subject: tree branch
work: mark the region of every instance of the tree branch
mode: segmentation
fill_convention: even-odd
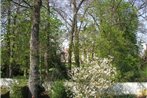
[[[62,13],[65,13],[61,9],[59,10],[59,9],[53,8],[60,16],[69,26],[72,26],[67,20]],[[62,13],[61,13],[62,12]]]
[[[75,12],[79,12],[78,11],[85,0],[82,0],[79,4],[77,8],[77,11]]]
[[[85,10],[83,15],[82,18],[84,18],[84,16],[85,16],[87,11],[89,8],[88,6]],[[79,33],[82,27],[83,21],[81,21],[81,23],[79,27],[78,32]]]
[[[23,0],[21,0],[31,8],[34,7],[30,5],[27,1]]]
[[[22,5],[23,4],[19,4],[19,3],[12,0],[11,0],[12,2],[13,3],[18,5],[19,6],[26,8],[30,8],[30,7]]]

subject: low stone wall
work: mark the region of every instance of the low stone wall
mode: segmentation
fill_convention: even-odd
[[[126,95],[130,94],[135,95],[141,95],[141,93],[145,93],[147,96],[147,82],[127,82],[123,83],[117,83],[110,87],[109,86],[108,93],[112,93],[116,95]],[[9,87],[13,84],[18,82],[17,81],[16,79],[10,79],[6,78],[2,79],[1,77],[0,82],[0,87],[2,86],[6,86]],[[72,84],[71,82],[70,84]]]
[[[15,84],[13,83],[17,83],[19,82],[15,79],[5,78],[1,78],[0,81],[0,88],[2,86],[11,87],[11,85]]]
[[[0,98],[6,98],[10,98],[11,90],[13,88],[11,88],[13,84],[17,83],[19,86],[18,80],[14,79],[10,79],[6,78],[2,79],[1,77],[0,82],[0,87],[8,87],[9,89],[8,93],[2,94],[0,92],[0,96],[2,96]],[[21,91],[19,91],[22,95],[21,94],[22,98],[32,98],[30,91],[27,85],[26,86],[22,86],[19,90]],[[50,98],[44,88],[45,87],[40,87],[39,90],[39,96],[38,94],[39,98]],[[17,91],[16,92],[17,94]]]
[[[129,94],[136,95],[140,95],[142,93],[146,93],[147,96],[147,82],[127,82],[125,83],[118,83],[114,84],[111,88],[110,86],[109,92],[114,93],[116,95],[121,95],[125,94],[125,95]]]

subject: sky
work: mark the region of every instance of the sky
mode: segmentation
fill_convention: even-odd
[[[139,22],[143,24],[138,27],[138,28],[142,30],[138,30],[137,33],[138,40],[142,40],[143,43],[147,43],[147,19],[142,19],[143,18],[139,17]],[[146,14],[147,14],[147,13],[146,12]]]

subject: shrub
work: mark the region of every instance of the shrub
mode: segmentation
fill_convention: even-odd
[[[0,93],[3,94],[7,93],[9,90],[9,88],[5,86],[1,86],[0,88],[1,92]]]
[[[104,94],[108,87],[112,85],[115,81],[116,73],[116,68],[115,68],[111,65],[111,61],[112,60],[104,58],[106,59],[101,60],[101,62],[100,62],[96,60],[94,61],[90,64],[89,65],[91,66],[85,67],[76,68],[71,71],[72,73],[71,77],[73,81],[71,82],[73,83],[67,83],[67,87],[68,85],[74,93],[74,97],[77,98],[93,98],[101,96],[101,94]]]
[[[10,98],[10,95],[9,88],[5,86],[1,86],[0,89],[0,98]]]
[[[17,81],[19,82],[14,84],[13,84],[11,88],[11,96],[10,94],[11,98],[23,98],[22,93],[22,88],[27,85],[27,81],[25,79],[21,79]]]
[[[15,85],[12,87],[12,91],[13,90],[11,94],[11,98],[22,98],[21,88],[23,87],[16,85]]]
[[[52,89],[51,98],[68,98],[67,95],[66,90],[62,81],[55,81],[53,84]]]

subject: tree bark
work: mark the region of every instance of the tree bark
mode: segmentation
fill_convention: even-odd
[[[72,59],[72,53],[74,46],[73,42],[73,38],[77,28],[76,29],[77,25],[77,11],[76,0],[73,0],[72,4],[73,6],[73,20],[72,18],[73,22],[72,20],[72,26],[70,34],[70,39],[69,50],[69,54],[68,61],[70,69],[71,69]],[[77,37],[77,36],[76,35],[76,37]],[[75,61],[76,61],[76,60],[75,59]]]
[[[68,59],[69,69],[71,69],[72,60],[72,56],[73,46],[73,33],[75,32],[71,31],[70,36],[70,41],[68,55],[69,53]],[[73,30],[73,27],[72,28]]]
[[[7,16],[8,14],[8,19],[7,32],[6,39],[7,43],[7,47],[8,49],[7,50],[9,59],[7,60],[9,60],[8,63],[9,61],[8,66],[9,64],[8,69],[8,73],[7,77],[11,78],[12,74],[12,70],[11,57],[11,44],[10,35],[10,31],[11,27],[10,29],[11,21],[11,3],[9,0],[8,3],[9,6]]]
[[[38,88],[40,83],[39,74],[39,31],[40,15],[40,10],[42,2],[41,0],[33,0],[34,2],[33,8],[32,21],[32,27],[30,41],[30,66],[29,81],[29,88],[31,92],[32,96],[32,98],[39,98],[38,96],[39,90]]]
[[[46,73],[48,79],[49,76],[49,66],[51,65],[50,61],[51,63],[51,47],[50,43],[51,45],[50,38],[50,22],[48,22],[46,29],[47,29],[46,34],[46,50],[44,56],[44,60],[46,68]],[[49,2],[50,4],[49,0],[46,0],[47,4],[47,8],[48,18],[50,18],[50,9]]]
[[[77,66],[79,67],[80,66],[80,62],[79,58],[80,60],[79,53],[79,33],[77,29],[78,29],[77,26],[77,16],[78,12],[81,7],[81,6],[85,0],[81,0],[77,6],[77,0],[71,0],[71,3],[73,7],[73,15],[71,28],[70,37],[69,49],[68,54],[69,54],[68,59],[68,63],[71,70],[72,58],[72,52],[74,52],[75,59],[74,57],[76,65]],[[79,29],[80,31],[80,28]]]
[[[74,29],[72,29],[75,36],[74,41],[74,54],[75,58],[73,59],[75,59],[75,63],[77,67],[80,67],[80,63],[79,50],[79,34],[80,28],[79,26],[79,30],[78,32],[77,22],[77,18],[78,12],[82,4],[85,0],[81,0],[81,1],[77,6],[76,0],[73,0],[73,14],[74,12],[73,21],[73,26],[72,24],[73,28]]]
[[[75,63],[77,67],[80,67],[80,63],[79,52],[79,32],[77,30],[77,19],[76,21],[75,24],[76,22],[75,29],[75,40],[74,51],[75,59]],[[76,15],[76,17],[77,17],[77,16]]]

